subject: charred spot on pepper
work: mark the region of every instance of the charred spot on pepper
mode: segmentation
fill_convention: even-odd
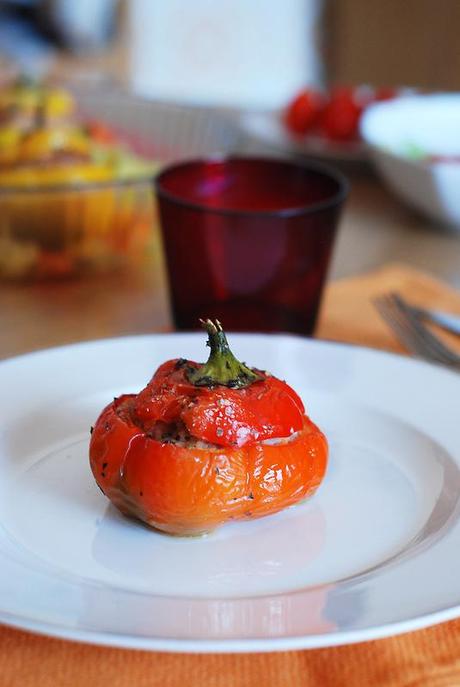
[[[94,431],[94,426],[91,426],[90,429],[90,435],[92,435]]]
[[[252,491],[251,491],[248,496],[247,498],[251,500],[254,500],[254,495]]]
[[[108,462],[104,462],[103,464],[102,462],[102,470],[105,470],[108,465]]]
[[[203,376],[200,380],[200,386],[212,387],[216,386],[216,382],[209,376]]]
[[[106,476],[105,472],[103,470],[101,473],[101,477],[105,478]]]
[[[179,370],[180,369],[186,365],[188,361],[187,360],[183,358],[179,358],[176,363],[174,367],[175,370]]]

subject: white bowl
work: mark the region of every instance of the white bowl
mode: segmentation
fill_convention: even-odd
[[[367,108],[361,120],[361,134],[379,171],[389,187],[410,205],[436,221],[460,229],[460,94],[438,94],[413,96],[374,104]],[[458,156],[458,161],[442,161],[430,162],[423,159],[424,155]]]

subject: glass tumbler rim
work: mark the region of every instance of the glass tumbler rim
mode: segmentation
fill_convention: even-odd
[[[167,200],[187,209],[224,216],[259,216],[287,218],[305,215],[312,215],[319,212],[340,206],[348,196],[350,185],[345,176],[338,170],[328,165],[314,161],[300,162],[282,158],[262,156],[225,155],[189,159],[176,162],[165,167],[157,175],[155,179],[155,189],[159,200]],[[307,172],[316,173],[331,180],[337,184],[337,190],[330,197],[313,203],[291,207],[264,210],[262,209],[217,207],[187,199],[180,195],[167,190],[164,186],[165,178],[187,167],[195,167],[202,165],[224,164],[233,162],[278,165]]]

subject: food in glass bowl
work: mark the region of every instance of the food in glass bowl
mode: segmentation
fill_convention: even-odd
[[[324,478],[327,464],[328,446],[325,436],[306,414],[302,401],[292,387],[269,373],[239,362],[231,352],[220,322],[208,320],[203,323],[208,333],[209,360],[204,364],[184,359],[169,360],[161,364],[146,387],[137,394],[126,394],[116,398],[103,410],[92,429],[89,452],[91,470],[100,489],[121,512],[169,534],[188,536],[204,534],[229,521],[254,519],[275,513],[313,495]]]
[[[64,89],[56,87],[49,87],[26,78],[21,77],[0,90],[0,127],[6,125],[13,126],[22,130],[26,130],[34,126],[37,111],[40,107],[49,125],[68,120],[75,114],[75,101],[71,94]]]
[[[13,105],[15,90],[11,86],[0,100],[0,277],[11,279],[30,279],[68,276],[79,273],[111,269],[149,251],[155,214],[151,185],[155,164],[134,154],[102,123],[82,123],[72,119],[73,101],[68,93],[42,87],[31,91],[20,88],[17,94],[19,111],[33,114],[33,118],[19,117]]]

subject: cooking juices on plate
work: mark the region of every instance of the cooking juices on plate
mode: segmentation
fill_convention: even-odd
[[[196,535],[208,532],[230,520],[249,520],[274,513],[312,495],[317,489],[325,474],[328,450],[325,436],[306,414],[301,399],[289,385],[266,372],[239,362],[231,352],[220,323],[207,320],[204,324],[209,335],[210,356],[205,364],[182,359],[170,360],[162,364],[142,392],[118,397],[103,410],[92,431],[90,446],[90,465],[97,483],[103,492],[124,514],[136,517],[155,528],[174,535]]]
[[[25,188],[31,185],[45,186],[132,179],[152,173],[152,164],[134,154],[108,125],[100,121],[83,121],[75,116],[76,104],[73,97],[67,90],[21,80],[0,91],[0,186]]]
[[[224,321],[229,328],[239,331],[288,331],[306,334],[313,332],[330,258],[338,220],[347,189],[341,176],[323,167],[298,165],[277,159],[233,157],[225,159],[196,161],[179,164],[165,170],[156,178],[162,231],[168,270],[173,314],[176,326],[181,329],[194,329],[199,319],[209,315]]]

